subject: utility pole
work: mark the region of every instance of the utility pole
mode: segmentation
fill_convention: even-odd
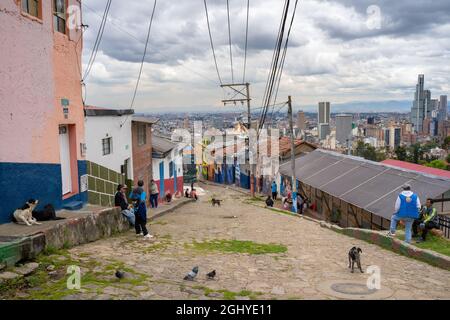
[[[225,105],[229,103],[235,103],[240,102],[242,103],[247,102],[247,109],[248,133],[247,146],[249,153],[249,161],[250,159],[250,141],[249,136],[251,128],[251,120],[250,93],[249,89],[250,85],[249,83],[239,83],[235,84],[224,84],[220,86],[223,88],[229,88],[235,92],[234,96],[230,99],[221,100]],[[250,173],[250,188],[251,194],[254,198],[255,194],[254,175],[253,164],[249,163]]]
[[[295,137],[293,125],[293,118],[292,105],[291,96],[289,96],[288,99],[288,116],[290,129],[291,139],[291,161],[292,183],[292,212],[297,213],[297,182],[295,174],[295,146],[294,137]]]

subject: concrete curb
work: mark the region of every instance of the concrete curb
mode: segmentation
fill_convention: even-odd
[[[398,239],[389,237],[381,232],[367,229],[349,228],[342,228],[336,225],[309,217],[303,215],[301,216],[293,213],[289,211],[277,208],[266,208],[265,206],[254,203],[249,203],[249,204],[264,208],[281,213],[311,221],[319,224],[321,227],[329,229],[341,234],[371,243],[379,246],[383,248],[405,256],[411,258],[427,263],[436,267],[450,271],[450,257],[430,250],[423,249],[416,247]]]

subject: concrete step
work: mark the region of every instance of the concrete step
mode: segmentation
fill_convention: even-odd
[[[73,201],[63,205],[63,207],[64,209],[73,211],[82,209],[83,205],[83,202],[79,201]]]

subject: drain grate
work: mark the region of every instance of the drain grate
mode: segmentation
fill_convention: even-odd
[[[335,280],[333,281],[328,281],[320,283],[317,287],[317,289],[325,294],[339,299],[360,300],[369,300],[386,299],[393,295],[393,291],[385,286],[383,284],[379,290],[375,289],[368,289],[366,282],[350,282],[347,280],[338,281],[340,280]]]
[[[352,295],[370,295],[376,292],[378,290],[374,289],[368,289],[367,285],[356,283],[336,283],[331,286],[331,289],[339,293],[347,294]]]

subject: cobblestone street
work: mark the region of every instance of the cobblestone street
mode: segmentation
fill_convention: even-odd
[[[219,298],[238,299],[335,299],[339,298],[396,299],[450,299],[450,272],[404,257],[370,244],[328,230],[311,221],[274,212],[248,203],[246,195],[222,187],[201,185],[208,191],[197,203],[190,203],[165,216],[151,222],[150,231],[156,236],[156,240],[148,241],[136,237],[133,231],[110,238],[73,248],[64,254],[54,254],[46,257],[48,263],[53,263],[64,272],[69,264],[81,265],[82,274],[81,291],[74,291],[65,289],[66,276],[57,277],[43,287],[21,291],[13,298],[44,298],[47,291],[47,298],[68,299],[215,299]],[[351,273],[348,268],[347,253],[352,246],[362,247],[362,263],[364,271],[370,265],[379,266],[381,271],[381,290],[373,292],[363,287],[369,275],[358,272]],[[249,244],[266,244],[268,248],[279,248],[278,252],[254,254],[225,251],[222,240],[250,241]],[[200,271],[195,281],[183,281],[183,277],[195,266],[199,266]],[[224,200],[221,207],[212,207],[209,200],[213,195]],[[129,275],[120,280],[115,278],[114,273],[117,267]],[[214,269],[218,272],[215,280],[206,280],[206,273]],[[203,244],[216,243],[215,248]]]

